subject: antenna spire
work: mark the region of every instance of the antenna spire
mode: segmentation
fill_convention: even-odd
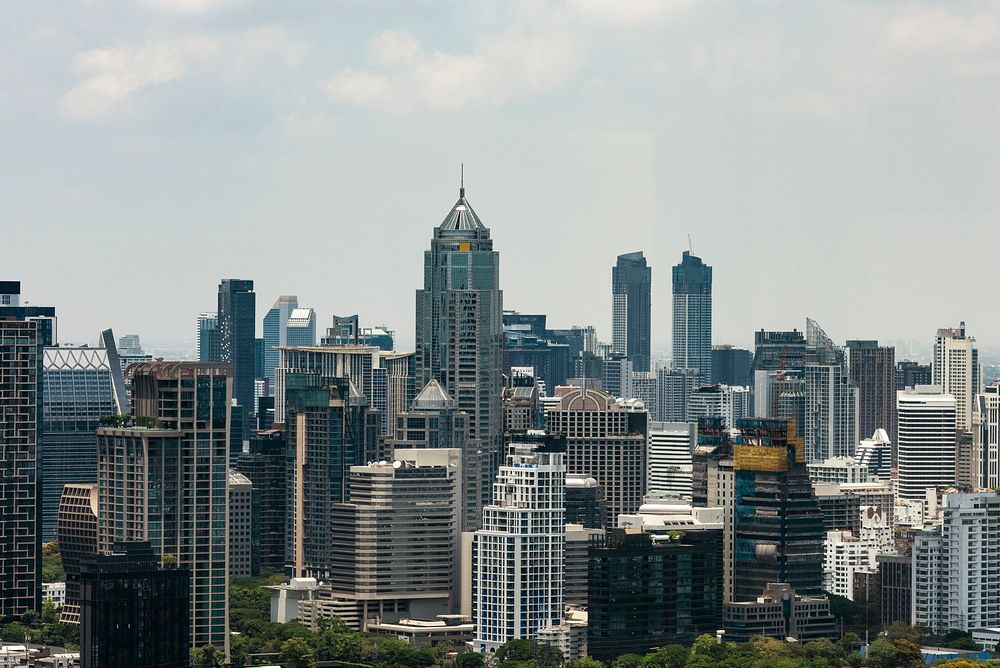
[[[463,198],[465,197],[464,178],[464,161],[461,165],[460,188],[460,197]]]
[[[688,234],[689,250],[689,252],[693,254],[693,247],[690,234]]]

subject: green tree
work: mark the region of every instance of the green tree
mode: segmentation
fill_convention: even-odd
[[[644,657],[639,664],[639,668],[683,668],[689,659],[690,653],[689,649],[685,646],[673,644],[664,647],[654,653],[648,654]]]
[[[717,660],[721,660],[727,652],[726,648],[718,642],[717,638],[709,634],[703,634],[696,639],[691,648],[691,657],[704,656],[712,658]]]
[[[496,651],[496,660],[498,664],[502,665],[509,661],[512,662],[533,660],[536,654],[537,644],[531,640],[521,639],[516,639],[507,642]]]
[[[901,639],[893,642],[896,652],[895,661],[897,668],[922,668],[925,664],[920,648],[916,643],[905,639]]]
[[[570,661],[565,664],[566,668],[605,668],[604,663],[589,657],[583,657],[585,658],[575,659]]]
[[[457,655],[455,664],[457,668],[483,668],[485,665],[485,659],[479,653],[473,652],[462,652]]]
[[[21,643],[25,642],[25,637],[31,638],[32,634],[30,627],[20,622],[12,622],[3,627],[2,633],[0,633],[0,637],[6,642]]]
[[[47,624],[53,624],[58,622],[60,609],[50,597],[43,600],[41,617],[43,622]]]
[[[612,662],[612,668],[638,668],[644,657],[639,655],[629,653],[631,654],[625,654],[618,657]]]
[[[886,627],[884,631],[886,637],[891,643],[901,639],[908,640],[919,646],[923,642],[924,636],[923,630],[919,627],[914,627],[902,622],[894,622]]]
[[[971,636],[965,636],[948,642],[946,646],[950,648],[962,650],[977,651],[982,648],[973,640]]]
[[[880,637],[870,643],[868,647],[864,665],[874,668],[894,668],[895,663],[896,647],[886,638]]]
[[[191,653],[193,662],[197,668],[219,668],[224,665],[225,656],[223,651],[213,645],[207,644],[195,649]]]
[[[291,664],[292,668],[311,668],[315,665],[316,659],[312,648],[306,641],[299,637],[292,637],[285,641],[281,647],[281,659],[283,663]]]

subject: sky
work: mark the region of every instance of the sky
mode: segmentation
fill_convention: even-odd
[[[607,1],[603,0],[449,2],[442,0],[84,0],[72,3],[38,0],[4,6],[0,36],[0,279],[21,280],[24,299],[57,307],[62,341],[93,341],[101,328],[194,345],[196,315],[214,309],[219,278],[253,278],[260,318],[281,293],[316,309],[322,330],[333,314],[359,313],[363,325],[384,324],[397,331],[400,347],[412,346],[414,302],[431,233],[455,203],[463,161],[468,199],[491,232],[500,255],[505,308],[548,314],[551,325],[593,324],[610,340],[610,270],[618,254],[642,249],[653,267],[653,348],[667,350],[670,342],[670,268],[689,245],[714,268],[714,340],[749,345],[756,329],[801,328],[811,316],[834,338],[932,339],[935,329],[964,321],[982,344],[1000,344],[1000,319],[994,279],[1000,232],[1000,2]]]

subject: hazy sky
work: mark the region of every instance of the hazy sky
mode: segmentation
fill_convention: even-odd
[[[145,0],[34,1],[5,3],[0,34],[0,279],[21,279],[27,300],[57,306],[62,340],[91,339],[107,325],[152,340],[193,339],[196,314],[214,307],[220,277],[254,278],[260,316],[282,292],[316,308],[324,329],[332,313],[360,313],[364,324],[387,323],[411,346],[414,300],[430,235],[457,198],[459,163],[465,161],[468,199],[494,235],[506,308],[549,314],[552,325],[593,324],[610,339],[610,268],[617,254],[643,249],[653,266],[653,348],[669,347],[671,267],[689,243],[714,269],[715,342],[750,343],[754,329],[802,327],[809,314],[835,339],[870,337],[931,339],[935,328],[964,320],[982,343],[1000,343],[995,277],[1000,215],[1000,5],[996,2],[669,2],[606,0],[535,2]]]

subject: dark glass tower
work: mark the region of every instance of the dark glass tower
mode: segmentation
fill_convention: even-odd
[[[617,263],[612,269],[612,294],[616,304],[621,304],[621,308],[616,308],[613,313],[613,329],[616,334],[620,332],[624,334],[625,339],[622,352],[633,362],[633,370],[643,372],[650,370],[651,269],[641,251],[617,256]],[[624,315],[624,323],[619,321]],[[624,295],[624,304],[620,303]]]
[[[878,428],[884,428],[892,444],[896,444],[896,377],[895,348],[890,346],[879,346],[877,341],[865,340],[849,340],[846,344],[847,360],[850,378],[858,387],[858,429],[862,438],[870,438]]]
[[[482,442],[481,491],[482,505],[489,504],[493,480],[500,465],[502,418],[501,395],[502,293],[499,287],[499,253],[494,251],[490,234],[466,200],[463,186],[458,200],[441,224],[434,229],[430,250],[424,253],[424,287],[416,292],[416,386],[421,388],[436,379],[457,403],[457,408],[470,416],[470,437]]]
[[[712,268],[688,251],[684,251],[681,263],[672,268],[673,307],[672,346],[674,368],[694,370],[701,383],[708,383],[712,375]]]
[[[260,498],[259,535],[259,567],[280,570],[285,566],[286,500],[285,440],[283,431],[274,430],[255,433],[250,439],[249,452],[241,454],[237,461],[236,469],[252,481],[253,488]]]
[[[90,668],[187,668],[190,633],[190,571],[171,567],[161,567],[158,558],[148,542],[116,543],[110,553],[92,556],[84,560],[81,575],[81,665]]]
[[[55,338],[55,312],[53,307],[20,306],[20,281],[0,281],[0,619],[18,616],[29,610],[40,609],[41,597],[40,503],[39,456],[39,432],[43,402],[42,368],[44,347],[53,345]]]
[[[769,583],[787,583],[801,595],[818,595],[822,593],[823,575],[822,568],[825,532],[821,511],[811,486],[805,461],[805,443],[796,435],[794,421],[762,419],[737,420],[740,435],[734,447],[734,530],[735,534],[734,601],[755,601]]]
[[[254,385],[257,355],[255,331],[255,299],[254,284],[252,280],[230,279],[223,279],[219,285],[218,304],[219,353],[220,361],[232,364],[233,396],[243,409],[243,419],[239,426],[242,440],[248,433],[249,417],[253,411],[254,401]]]

